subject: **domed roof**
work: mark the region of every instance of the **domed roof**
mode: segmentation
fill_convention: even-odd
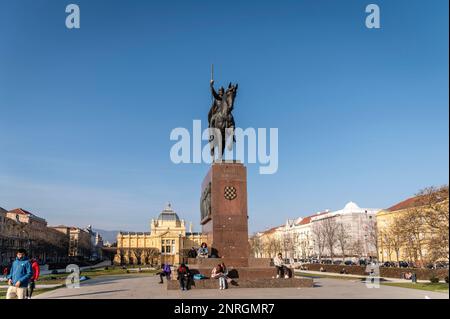
[[[179,221],[180,219],[178,215],[176,214],[172,208],[170,203],[168,203],[166,207],[163,210],[158,217],[158,220],[168,221],[171,220]]]
[[[353,202],[350,202],[346,204],[344,208],[345,211],[355,211],[360,210],[360,208],[357,204]]]

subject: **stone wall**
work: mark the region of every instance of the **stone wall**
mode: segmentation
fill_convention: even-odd
[[[433,275],[437,277],[442,280],[446,277],[449,273],[448,269],[438,269],[434,270],[430,269],[414,268],[404,268],[384,267],[380,267],[380,277],[397,278],[401,278],[403,273],[409,272],[416,273],[417,279],[422,280],[429,280]],[[345,269],[348,275],[349,274],[364,276],[368,276],[367,275],[365,266],[357,266],[335,265],[313,264],[307,264],[308,270],[313,271],[319,271],[322,266],[327,272],[332,273],[340,273],[341,269]]]

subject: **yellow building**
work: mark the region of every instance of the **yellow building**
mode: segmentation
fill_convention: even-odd
[[[412,262],[419,266],[438,261],[447,260],[448,262],[448,199],[440,202],[432,207],[425,196],[414,196],[376,214],[377,227],[378,257],[380,262]],[[446,222],[444,217],[442,221],[439,217],[447,214]]]
[[[180,219],[178,215],[175,213],[170,204],[169,204],[159,215],[157,219],[152,219],[150,225],[150,232],[120,232],[117,236],[117,253],[114,259],[115,264],[154,265],[163,263],[178,264],[186,260],[188,251],[193,247],[198,248],[202,242],[206,242],[206,237],[200,233],[192,233],[192,222],[188,233],[186,229],[185,221]]]
[[[276,226],[265,231],[256,233],[255,235],[250,238],[250,246],[254,257],[259,258],[274,258],[282,250],[281,239],[282,238],[283,226]]]

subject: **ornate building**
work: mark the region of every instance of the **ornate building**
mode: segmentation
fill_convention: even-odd
[[[99,233],[93,232],[91,225],[83,229],[76,227],[70,227],[61,225],[50,227],[53,229],[63,234],[69,238],[68,252],[67,253],[69,257],[73,260],[89,260],[93,261],[98,260],[103,258],[102,252],[103,244],[103,240]]]
[[[20,208],[9,211],[0,208],[0,264],[5,265],[15,258],[17,249],[21,248],[25,248],[31,257],[37,257],[44,262],[59,262],[67,258],[67,252],[69,241],[69,237],[59,232],[48,227],[46,220]]]
[[[157,219],[152,219],[150,225],[150,232],[120,232],[117,236],[117,253],[114,259],[115,264],[147,264],[154,265],[162,263],[179,264],[187,257],[187,251],[192,247],[199,247],[202,242],[206,241],[206,237],[200,233],[192,233],[192,222],[188,233],[186,229],[185,221],[180,219],[169,203],[166,208],[160,213]]]
[[[21,225],[13,220],[7,217],[7,210],[0,207],[0,266],[7,266],[15,257],[17,250],[22,247],[27,247],[28,241],[24,232],[21,231]]]

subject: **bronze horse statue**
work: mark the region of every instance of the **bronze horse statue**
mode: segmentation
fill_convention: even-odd
[[[211,154],[214,158],[215,150],[216,145],[220,151],[219,155],[219,159],[223,158],[227,136],[232,136],[234,142],[236,142],[234,133],[235,127],[235,122],[232,113],[234,106],[234,102],[238,88],[238,84],[229,83],[227,90],[224,92],[223,86],[220,88],[218,93],[216,93],[213,86],[214,82],[215,81],[211,80],[211,89],[214,100],[213,104],[208,115],[208,119],[210,132],[210,137],[209,141]],[[230,151],[233,143],[229,144]]]

